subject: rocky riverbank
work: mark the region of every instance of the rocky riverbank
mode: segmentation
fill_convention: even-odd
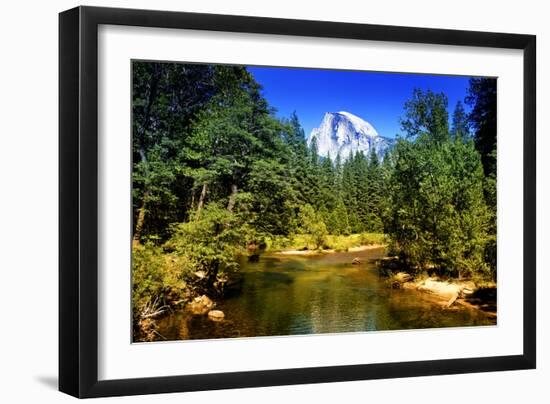
[[[185,306],[187,311],[194,315],[209,315],[207,317],[213,321],[221,321],[224,319],[225,315],[223,311],[214,309],[216,305],[208,296],[204,295],[195,298]]]
[[[412,289],[420,291],[429,295],[437,302],[443,306],[449,308],[455,305],[458,305],[484,311],[487,315],[496,317],[496,297],[497,293],[496,288],[496,284],[487,284],[481,287],[471,280],[444,280],[437,277],[415,278],[412,275],[405,272],[398,272],[389,276],[387,282],[389,287],[393,288]]]

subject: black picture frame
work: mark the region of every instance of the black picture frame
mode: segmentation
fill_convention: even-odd
[[[79,398],[299,384],[510,370],[536,368],[536,159],[536,36],[526,35],[328,22],[143,10],[78,7],[59,14],[59,288],[59,390]],[[377,41],[518,49],[523,51],[524,65],[523,114],[523,202],[523,351],[522,355],[305,368],[112,380],[98,380],[98,104],[98,28],[100,24],[149,27],[350,39]]]

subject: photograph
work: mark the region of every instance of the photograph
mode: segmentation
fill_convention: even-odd
[[[547,402],[550,375],[549,316],[550,246],[550,180],[550,122],[544,118],[550,103],[550,23],[543,2],[442,1],[326,2],[215,0],[194,2],[93,0],[91,6],[72,1],[49,2],[3,2],[2,87],[3,134],[1,219],[3,324],[0,367],[4,381],[0,403],[74,404],[78,399],[98,399],[107,404],[262,404],[301,403],[330,404],[345,400],[438,404]]]
[[[497,78],[439,74],[217,64],[180,61],[131,60],[132,203],[131,268],[132,343],[230,338],[276,337],[319,334],[380,332],[461,327],[493,327],[497,325]]]

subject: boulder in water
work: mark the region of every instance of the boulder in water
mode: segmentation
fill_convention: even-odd
[[[208,318],[211,320],[215,321],[219,321],[223,320],[225,316],[222,310],[210,310],[208,313]]]

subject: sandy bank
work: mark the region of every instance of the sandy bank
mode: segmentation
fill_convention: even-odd
[[[364,245],[356,247],[352,247],[347,250],[349,252],[357,252],[375,249],[388,247],[387,246],[387,244],[373,244],[369,245]]]
[[[338,251],[334,249],[325,249],[323,250],[285,250],[273,252],[273,254],[278,255],[301,256],[306,256],[337,253]],[[375,249],[386,247],[386,244],[374,244],[370,245],[366,245],[348,248],[347,251],[339,251],[342,252],[358,252]]]

